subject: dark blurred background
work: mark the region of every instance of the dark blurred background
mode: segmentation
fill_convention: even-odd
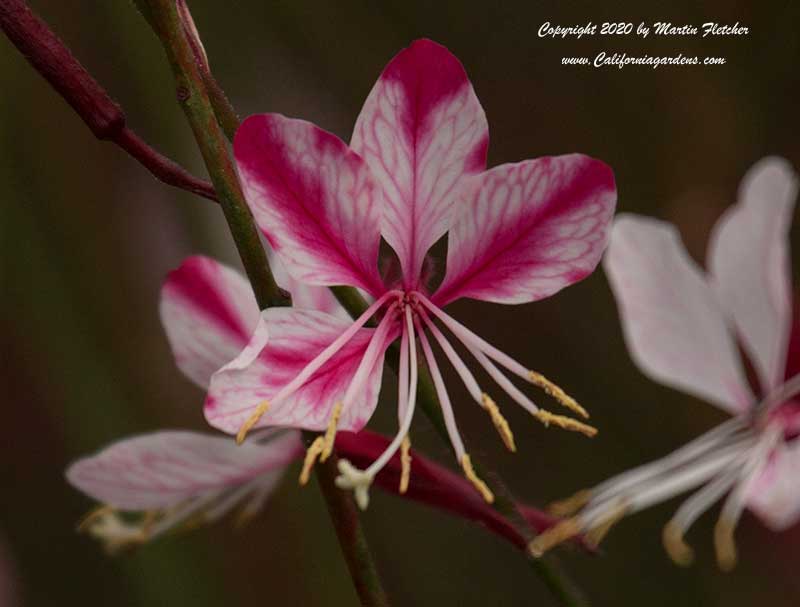
[[[9,561],[20,605],[193,605],[353,605],[356,601],[316,486],[298,489],[293,469],[260,517],[241,532],[226,523],[158,541],[130,555],[108,559],[93,541],[74,532],[76,522],[93,504],[66,484],[62,473],[70,461],[123,436],[164,427],[204,428],[200,393],[175,368],[156,313],[160,281],[188,255],[199,251],[238,265],[220,210],[211,203],[163,186],[114,146],[99,142],[3,37],[0,42],[0,230],[2,246],[0,339],[3,416],[0,426],[0,561]],[[270,110],[311,120],[347,140],[365,96],[389,58],[415,37],[428,36],[448,46],[464,63],[490,121],[490,165],[544,155],[578,151],[601,158],[615,168],[619,189],[619,209],[663,217],[677,223],[692,254],[702,262],[709,228],[734,199],[739,180],[752,163],[767,154],[785,155],[800,169],[797,3],[775,2],[639,3],[573,3],[343,0],[333,2],[236,0],[223,3],[190,1],[215,73],[242,115]],[[660,456],[723,419],[721,414],[702,402],[649,382],[633,367],[624,347],[615,306],[601,270],[589,279],[544,302],[514,308],[462,301],[451,310],[483,336],[560,382],[589,407],[602,433],[594,440],[538,426],[520,409],[504,407],[518,438],[518,454],[506,454],[483,413],[455,392],[453,400],[472,450],[499,469],[518,496],[540,506],[647,459]],[[675,506],[674,502],[624,521],[609,537],[599,558],[562,550],[559,558],[595,605],[797,605],[800,601],[800,528],[773,535],[748,513],[738,529],[741,563],[732,575],[717,572],[711,548],[712,511],[688,535],[698,552],[697,565],[685,570],[672,565],[661,549],[660,531]],[[376,491],[364,522],[394,605],[552,605],[552,600],[516,550],[478,528]],[[36,0],[31,3],[126,110],[130,125],[155,146],[200,174],[204,170],[180,110],[160,47],[129,2]],[[536,34],[541,23],[580,24],[590,21],[740,22],[752,32],[741,37],[540,39]],[[593,55],[599,51],[727,57],[724,67],[603,68],[561,66],[562,55]],[[413,428],[415,445],[450,465],[451,457],[421,415]],[[389,429],[394,416],[391,394],[372,425]]]

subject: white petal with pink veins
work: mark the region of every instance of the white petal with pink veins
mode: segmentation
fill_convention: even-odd
[[[234,150],[245,195],[258,224],[294,279],[313,285],[348,285],[360,287],[374,295],[380,294],[383,290],[377,267],[382,207],[381,193],[363,160],[335,136],[305,121],[291,119],[275,114],[249,116],[236,133]]]
[[[269,249],[267,253],[270,267],[274,278],[279,287],[290,294],[292,301],[292,306],[296,308],[320,311],[345,319],[350,319],[349,315],[339,303],[329,288],[310,285],[296,280],[289,275],[279,257]]]
[[[263,312],[263,319],[255,333],[251,345],[239,357],[213,376],[205,408],[205,415],[210,424],[228,433],[236,433],[263,400],[271,401],[270,408],[260,421],[259,426],[285,426],[316,430],[325,429],[336,401],[341,401],[374,333],[374,329],[359,329],[347,343],[312,375],[298,390],[279,402],[272,402],[273,398],[311,362],[351,326],[352,322],[319,312],[286,308],[271,308]],[[382,377],[384,353],[387,343],[383,347],[369,374],[363,390],[350,402],[345,403],[339,423],[340,429],[358,431],[367,422],[376,405]]]
[[[432,299],[440,307],[462,296],[507,304],[524,303],[544,298],[585,277],[595,269],[606,246],[608,231],[616,200],[616,190],[612,171],[603,163],[585,156],[575,154],[527,161],[499,166],[467,180],[460,193],[457,219],[449,234],[446,278]]]
[[[797,175],[785,159],[765,158],[753,166],[745,177],[740,188],[739,202],[728,210],[716,225],[709,246],[709,266],[722,304],[731,315],[757,370],[765,393],[778,385],[784,380],[785,360],[792,319],[791,274],[788,236],[798,189]]]
[[[283,432],[262,445],[252,440],[238,447],[232,439],[182,431],[163,431],[120,440],[96,454],[77,461],[67,471],[67,478],[71,484],[93,498],[118,509],[134,511],[167,508],[189,499],[242,485],[261,475],[282,469],[302,453],[302,445],[297,432]]]
[[[247,343],[259,319],[259,310],[249,283],[240,273],[211,259],[200,256],[189,257],[177,270],[170,273],[162,288],[160,304],[160,315],[178,367],[199,386],[206,387],[213,373],[237,356]]]
[[[616,219],[604,265],[616,298],[629,352],[641,370],[655,380],[705,399],[731,412],[741,412],[752,402],[752,395],[747,383],[738,352],[716,295],[702,272],[687,254],[675,228],[666,222],[622,214]]]
[[[428,40],[418,40],[395,56],[385,69],[367,99],[356,123],[351,145],[367,162],[384,192],[385,204],[381,232],[400,258],[408,288],[416,287],[426,252],[450,228],[457,186],[463,176],[474,174],[484,169],[488,142],[488,128],[485,116],[462,65],[445,47]]]

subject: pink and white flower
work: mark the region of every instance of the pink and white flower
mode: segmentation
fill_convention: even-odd
[[[303,450],[298,431],[289,429],[264,429],[253,432],[241,447],[228,438],[187,431],[163,431],[126,438],[74,463],[66,472],[70,483],[103,505],[83,520],[82,528],[103,541],[109,551],[114,552],[158,538],[168,532],[218,520],[236,509],[241,522],[256,514],[290,464],[302,458]],[[191,257],[169,276],[162,289],[161,314],[178,365],[190,379],[205,389],[212,373],[245,347],[249,336],[258,322],[259,314],[255,299],[246,279],[237,272],[205,257]],[[415,474],[411,485],[406,477],[407,465],[395,455],[375,480],[386,491],[397,493],[403,484],[408,488],[407,497],[481,524],[523,549],[525,541],[511,524],[473,493],[471,484],[412,450],[403,456],[414,460]],[[301,286],[287,277],[277,259],[271,262],[277,282],[305,307],[343,316],[344,312],[327,289]],[[384,451],[391,440],[367,431],[357,434],[339,433],[337,443],[338,452],[358,464],[372,461]],[[555,519],[535,509],[520,504],[521,512],[538,532],[553,526]]]
[[[363,471],[341,460],[339,486],[354,489],[358,503],[366,508],[370,482],[397,450],[408,450],[408,435],[416,403],[418,344],[432,376],[455,453],[465,472],[489,502],[494,497],[472,470],[430,342],[437,342],[473,397],[489,413],[509,448],[515,447],[508,425],[434,321],[438,320],[468,351],[509,396],[545,424],[552,423],[591,434],[595,431],[580,422],[544,411],[513,385],[501,368],[543,388],[583,416],[585,412],[560,389],[486,342],[441,309],[462,296],[511,305],[543,299],[591,274],[602,256],[617,195],[611,170],[601,162],[578,154],[537,159],[485,169],[488,138],[487,121],[461,63],[442,46],[422,39],[401,52],[388,64],[365,102],[349,146],[335,136],[307,122],[272,114],[250,116],[235,135],[234,150],[245,195],[260,227],[291,277],[300,283],[317,286],[349,285],[365,291],[373,300],[368,310],[353,322],[326,313],[294,307],[265,309],[250,343],[238,357],[213,375],[204,412],[211,425],[242,437],[252,427],[281,426],[327,431],[310,450],[309,461],[329,456],[337,428],[356,431],[365,426],[376,406],[386,348],[399,340],[400,359],[398,404],[399,432],[387,450]],[[447,273],[433,293],[426,284],[425,259],[430,247],[446,234],[448,238]],[[397,279],[382,276],[377,266],[382,236],[397,256],[402,276]]]
[[[237,446],[227,437],[184,431],[161,431],[119,440],[98,453],[75,462],[67,471],[67,478],[72,485],[105,505],[88,516],[81,526],[102,541],[111,552],[155,538],[174,528],[203,521],[215,521],[237,507],[245,518],[255,514],[276,485],[287,465],[302,456],[303,448],[298,431],[272,429],[260,432],[244,445]],[[169,275],[162,288],[160,307],[162,320],[178,366],[184,374],[202,388],[207,388],[212,374],[243,351],[259,320],[259,311],[252,290],[244,277],[234,270],[205,257],[191,257]],[[334,312],[338,305],[327,290],[303,287],[290,280],[277,263],[273,268],[279,285],[310,307]]]
[[[572,534],[588,531],[598,540],[617,519],[696,488],[664,528],[664,545],[670,556],[681,565],[691,562],[692,552],[682,539],[688,529],[712,504],[727,494],[715,532],[715,545],[720,566],[727,570],[735,565],[736,555],[733,533],[744,508],[749,508],[774,530],[783,530],[797,521],[800,514],[800,405],[794,398],[800,391],[800,336],[792,328],[792,295],[788,237],[798,186],[797,175],[784,159],[766,158],[756,164],[743,179],[738,202],[723,215],[712,232],[708,254],[708,273],[697,267],[681,245],[677,230],[665,222],[629,215],[617,218],[604,265],[617,300],[628,347],[637,366],[654,380],[702,398],[729,413],[732,418],[664,458],[622,474],[557,505],[554,511],[564,515],[582,507],[578,514],[535,540],[531,547],[538,554]]]

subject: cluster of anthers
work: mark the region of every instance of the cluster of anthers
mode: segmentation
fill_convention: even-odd
[[[786,427],[786,416],[782,415],[783,409],[793,407],[789,400],[800,391],[800,376],[795,376],[765,398],[748,413],[734,417],[661,459],[625,472],[604,482],[589,490],[582,490],[566,500],[553,503],[550,508],[552,514],[567,518],[532,541],[528,549],[536,557],[557,545],[582,533],[591,544],[598,545],[614,524],[627,516],[691,490],[697,489],[678,509],[663,529],[662,539],[666,551],[675,563],[687,567],[693,560],[693,550],[684,540],[684,536],[693,523],[717,501],[727,494],[714,530],[714,545],[720,569],[728,572],[735,566],[737,558],[734,532],[756,482],[762,475],[772,455],[782,442],[795,439],[797,434]]]
[[[134,513],[121,511],[109,505],[103,505],[91,511],[78,523],[77,530],[93,537],[102,542],[106,551],[113,555],[144,544],[169,532],[180,530],[190,530],[203,525],[216,522],[238,507],[234,523],[238,527],[244,526],[257,514],[274,487],[275,477],[268,475],[254,478],[246,483],[229,488],[223,487],[194,496],[168,508],[156,508]]]
[[[458,430],[451,402],[431,345],[428,334],[436,341],[475,402],[486,411],[507,448],[512,452],[516,450],[513,433],[495,401],[482,389],[472,373],[443,332],[434,322],[435,317],[474,358],[491,379],[512,399],[546,426],[553,425],[592,437],[598,432],[595,428],[573,418],[554,414],[539,407],[517,387],[499,367],[540,388],[562,405],[586,420],[589,416],[585,409],[559,387],[539,373],[528,369],[472,332],[433,303],[419,291],[390,290],[378,299],[341,335],[326,348],[272,398],[261,402],[239,430],[236,440],[241,443],[248,433],[271,408],[294,394],[364,326],[374,317],[379,316],[373,336],[342,399],[333,405],[326,431],[308,447],[300,476],[300,484],[306,484],[315,461],[325,461],[332,455],[339,420],[343,411],[366,386],[367,376],[385,347],[399,335],[398,404],[399,431],[385,451],[366,469],[360,470],[344,458],[338,461],[339,475],[335,481],[339,487],[353,490],[358,504],[363,510],[369,503],[368,490],[375,476],[399,450],[402,466],[400,493],[407,491],[411,471],[409,432],[416,405],[418,380],[418,344],[423,355],[434,385],[453,450],[465,476],[488,503],[492,503],[495,497],[487,485],[476,473]]]

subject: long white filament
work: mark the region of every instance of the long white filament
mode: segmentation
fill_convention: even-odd
[[[417,299],[433,314],[440,319],[461,342],[467,347],[471,345],[485,354],[503,367],[527,381],[529,376],[529,370],[509,356],[490,344],[485,340],[471,331],[466,327],[439,308],[423,295],[419,293],[415,293]]]
[[[457,459],[460,463],[465,453],[465,448],[459,432],[457,426],[450,398],[430,344],[425,332],[419,326],[419,338],[436,391],[444,419],[446,428]]]
[[[458,354],[446,338],[425,312],[424,309],[419,309],[419,314],[421,319],[439,344],[446,356],[464,384],[473,399],[480,403],[482,399],[482,391],[474,377]]]
[[[415,409],[418,377],[418,366],[415,335],[410,306],[405,306],[405,329],[409,337],[409,367],[410,375],[408,399],[408,404],[405,410],[402,423],[398,433],[384,452],[365,471],[368,476],[373,477],[384,467],[400,447],[403,440],[409,432]]]
[[[355,336],[358,331],[390,297],[401,295],[400,291],[389,291],[378,299],[337,338],[302,369],[294,379],[287,384],[275,395],[270,400],[270,404],[274,406],[284,399],[289,397],[306,383],[314,373],[318,370]]]
[[[385,349],[386,339],[396,312],[398,304],[394,302],[386,311],[385,315],[378,325],[366,349],[354,375],[348,387],[342,400],[346,410],[348,406],[352,404],[354,398],[363,390],[376,361],[378,357]]]

